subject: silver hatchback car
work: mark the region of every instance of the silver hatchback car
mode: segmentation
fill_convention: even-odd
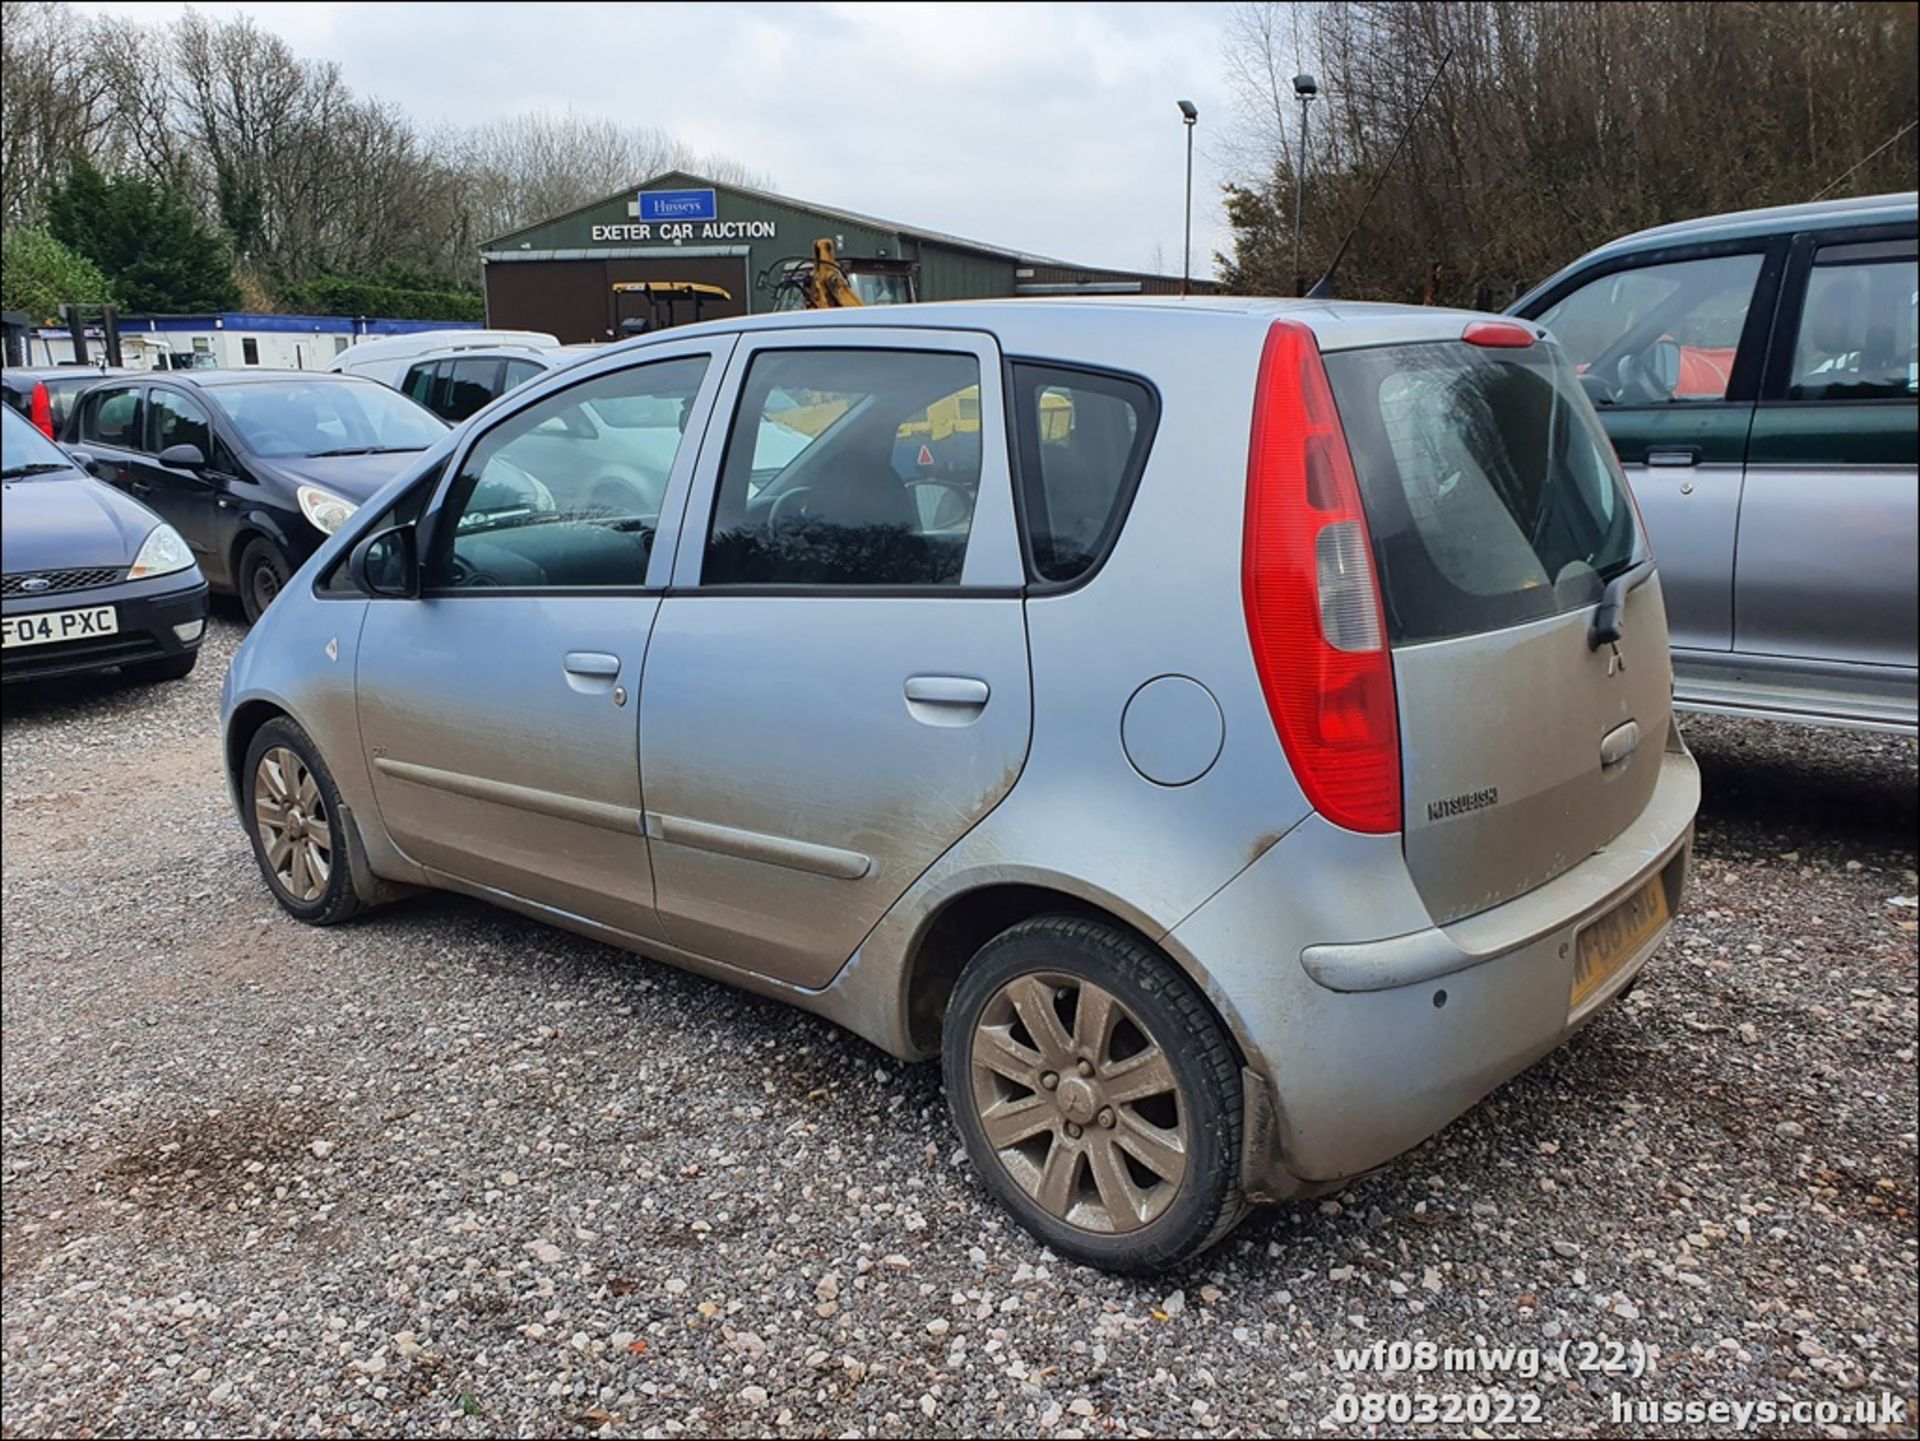
[[[339,530],[239,648],[222,701],[232,791],[269,887],[292,916],[325,925],[416,886],[453,889],[807,1008],[905,1059],[941,1056],[956,1124],[979,1174],[1032,1231],[1064,1255],[1118,1270],[1173,1264],[1224,1237],[1252,1203],[1309,1195],[1386,1164],[1557,1045],[1635,981],[1682,899],[1699,780],[1670,715],[1671,672],[1660,583],[1617,463],[1571,368],[1538,326],[1459,312],[1362,305],[1013,301],[719,321],[622,344],[496,400]]]

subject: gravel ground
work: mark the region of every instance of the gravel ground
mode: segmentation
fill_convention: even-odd
[[[254,870],[217,773],[215,697],[238,627],[219,621],[191,680],[146,691],[92,682],[7,700],[4,728],[4,1356],[0,1424],[6,1434],[748,1434],[1269,1434],[1340,1430],[1362,1399],[1505,1391],[1538,1398],[1544,1426],[1484,1426],[1489,1433],[1696,1434],[1727,1428],[1615,1421],[1608,1394],[1636,1401],[1905,1399],[1908,1417],[1878,1431],[1916,1434],[1916,749],[1909,741],[1698,720],[1688,726],[1708,779],[1692,903],[1634,996],[1392,1170],[1332,1200],[1262,1213],[1197,1266],[1146,1285],[1064,1264],[1013,1226],[960,1161],[933,1067],[905,1069],[823,1022],[459,899],[426,897],[330,932],[280,916]],[[1346,1374],[1334,1350],[1394,1340],[1545,1348],[1586,1340],[1649,1348],[1648,1375]],[[1858,1434],[1863,1427],[1774,1427],[1772,1434]]]

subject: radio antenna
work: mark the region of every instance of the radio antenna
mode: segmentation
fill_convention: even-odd
[[[1372,203],[1390,174],[1405,144],[1452,57],[1454,50],[1450,47],[1438,65],[1414,111],[1400,135],[1392,152],[1326,271],[1307,292],[1307,299],[1334,299],[1333,278]]]

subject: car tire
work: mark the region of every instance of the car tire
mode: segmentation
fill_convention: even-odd
[[[242,550],[236,569],[236,586],[246,619],[250,625],[257,622],[291,577],[294,568],[277,546],[265,537],[255,537]]]
[[[334,925],[356,916],[365,904],[354,886],[349,849],[354,841],[335,781],[308,734],[293,721],[282,716],[262,726],[249,746],[240,785],[244,817],[256,860],[274,898],[294,918],[313,925]]]
[[[1248,1211],[1240,1186],[1243,1104],[1240,1063],[1227,1032],[1191,981],[1155,948],[1116,926],[1078,917],[1048,916],[1020,923],[987,942],[961,972],[945,1019],[942,1054],[947,1096],[967,1152],[977,1172],[1026,1228],[1061,1255],[1113,1272],[1149,1273],[1191,1259],[1224,1238]]]
[[[182,679],[191,673],[197,663],[198,649],[174,656],[136,663],[125,667],[124,673],[129,680],[141,684],[158,683]]]

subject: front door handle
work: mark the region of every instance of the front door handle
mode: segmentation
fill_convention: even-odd
[[[1699,448],[1695,446],[1650,448],[1647,455],[1647,464],[1651,467],[1691,467],[1697,464],[1699,459]]]
[[[583,651],[576,651],[565,654],[564,667],[569,674],[582,677],[611,680],[619,674],[621,663],[619,657],[606,653]]]

